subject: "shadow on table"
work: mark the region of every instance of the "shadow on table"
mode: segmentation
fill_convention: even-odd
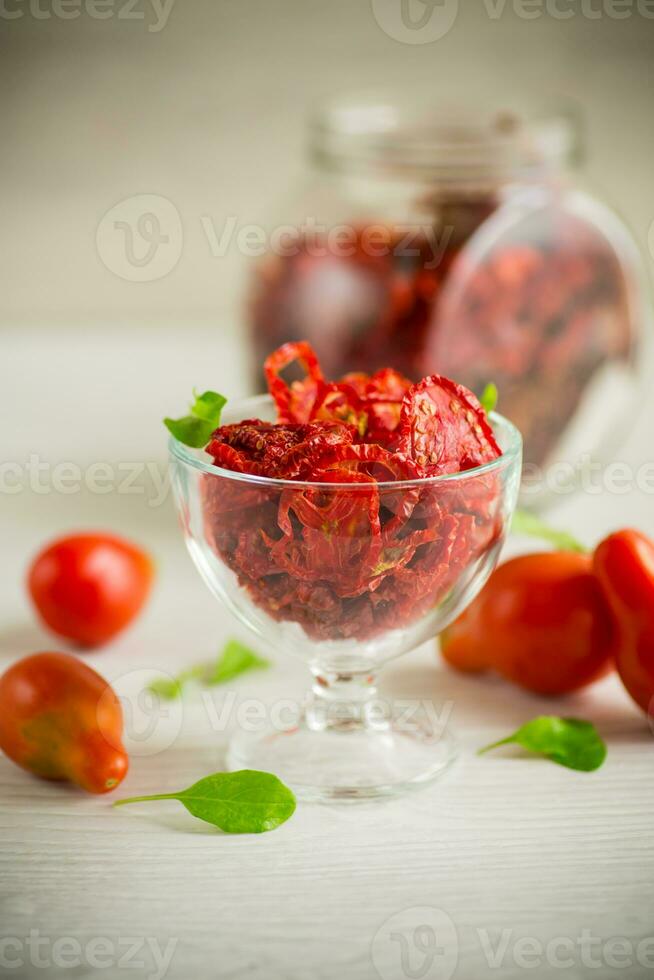
[[[461,736],[468,729],[496,728],[506,734],[533,717],[548,714],[583,718],[593,722],[612,742],[640,744],[654,737],[647,720],[623,689],[617,675],[611,676],[579,692],[559,697],[544,697],[524,691],[491,673],[477,675],[463,674],[450,669],[435,656],[433,665],[404,665],[400,662],[389,667],[381,676],[382,690],[396,699],[428,699],[440,710],[451,704],[449,723]]]
[[[60,648],[62,642],[54,639],[36,625],[28,622],[11,624],[0,630],[0,660],[14,659],[36,652]]]
[[[130,797],[181,791],[209,774],[225,770],[226,738],[217,736],[212,744],[207,744],[206,738],[190,734],[182,737],[174,744],[157,753],[146,757],[131,756],[129,775],[112,796],[112,800]],[[219,829],[192,816],[179,801],[173,799],[130,804],[114,811],[117,815],[147,823],[162,829],[193,834],[206,835],[224,834]]]

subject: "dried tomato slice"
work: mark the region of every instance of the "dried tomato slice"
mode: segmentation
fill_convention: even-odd
[[[305,341],[283,344],[267,358],[264,364],[264,371],[270,394],[277,405],[279,421],[301,423],[310,421],[320,382],[324,381],[317,356],[309,343]],[[280,376],[280,372],[296,361],[300,362],[306,372],[306,376],[301,380],[293,381],[290,385]]]
[[[214,439],[208,446],[206,451],[213,457],[214,464],[225,469],[231,470],[238,473],[249,473],[262,474],[262,469],[260,462],[254,459],[241,449],[235,448],[228,443],[222,443]]]
[[[387,367],[370,376],[360,373],[346,374],[341,380],[340,384],[347,384],[355,391],[359,399],[361,414],[365,413],[368,422],[362,434],[366,442],[380,444],[388,448],[390,444],[390,436],[398,426],[400,419],[402,399],[413,383],[396,371]]]
[[[245,452],[251,457],[261,459],[267,442],[284,436],[290,431],[288,427],[279,427],[273,423],[256,418],[242,420],[237,423],[221,426],[212,433],[212,439],[206,449],[207,452],[213,455],[213,447],[219,444],[225,444]]]
[[[283,537],[276,541],[266,538],[274,560],[280,568],[305,581],[327,580],[338,596],[357,594],[367,587],[381,547],[381,530],[379,516],[379,498],[374,480],[362,474],[336,470],[325,473],[325,482],[356,484],[351,489],[339,488],[337,493],[317,488],[286,489],[280,499],[278,521]]]
[[[231,512],[230,520],[234,520],[238,523],[252,521],[252,508],[267,502],[272,495],[269,489],[255,485],[244,485],[243,481],[211,474],[203,474],[202,481],[205,511],[215,516]],[[244,474],[262,475],[263,471],[261,463],[251,460],[242,452],[227,444],[216,444],[211,453],[215,465],[235,473]]]
[[[236,471],[287,479],[299,478],[311,468],[312,459],[328,448],[351,443],[357,433],[352,426],[334,421],[325,421],[305,423],[274,424],[255,419],[236,424],[223,426],[215,431],[206,451],[213,456],[217,465]]]
[[[356,391],[357,395],[361,398],[366,397],[366,389],[370,379],[370,375],[362,372],[352,372],[345,375],[340,379],[340,383],[348,385]]]
[[[384,402],[380,401],[370,401],[366,403],[367,415],[367,427],[365,435],[366,441],[370,443],[377,443],[387,448],[392,448],[392,437],[399,424],[402,405],[401,401]]]
[[[370,595],[375,613],[375,621],[385,628],[399,628],[425,614],[445,597],[450,588],[449,579],[451,555],[456,545],[459,522],[455,515],[447,515],[438,526],[430,529],[422,539],[415,539],[416,546],[410,560],[386,578],[379,589]]]
[[[340,382],[319,382],[314,405],[311,414],[312,420],[334,420],[353,425],[360,437],[365,433],[367,424],[367,414],[355,389],[348,384]]]
[[[438,538],[439,531],[435,528],[414,530],[403,537],[397,537],[393,529],[385,528],[382,533],[381,547],[378,555],[376,564],[372,570],[372,578],[368,584],[368,591],[374,592],[386,577],[397,572],[408,564],[415,557],[416,549]]]
[[[399,427],[398,448],[412,458],[427,476],[458,472],[491,461],[502,454],[481,405],[471,391],[447,378],[433,374],[412,387],[404,397]]]
[[[360,475],[377,483],[388,483],[414,480],[420,476],[420,472],[413,462],[400,454],[390,452],[377,444],[354,444],[338,446],[327,451],[315,459],[310,474],[310,480],[317,482],[328,482],[332,480],[331,474],[335,472]],[[408,521],[420,496],[419,488],[405,488],[396,491],[388,487],[379,490],[380,498],[380,512],[384,527],[389,533],[396,532]]]
[[[412,382],[407,378],[392,368],[384,368],[371,375],[359,372],[350,373],[343,376],[339,382],[349,384],[355,390],[361,399],[388,401],[401,401],[406,393],[412,387]]]
[[[384,401],[401,401],[412,386],[412,382],[400,373],[391,368],[384,368],[371,376],[367,385],[365,394],[368,399]]]
[[[314,466],[314,460],[322,455],[327,448],[351,444],[356,435],[356,431],[352,425],[337,422],[322,421],[309,423],[304,427],[303,440],[287,450],[277,461],[275,474],[286,479],[306,479]]]
[[[365,475],[377,482],[410,481],[420,477],[420,472],[412,460],[399,453],[394,453],[376,444],[353,444],[337,446],[329,449],[315,459],[310,478],[320,483],[325,473],[335,468]]]
[[[218,537],[227,542],[231,532],[236,533],[241,530],[275,521],[277,512],[278,492],[256,484],[244,485],[243,481],[227,477],[223,478],[213,474],[202,474],[200,488],[205,531],[210,540]]]

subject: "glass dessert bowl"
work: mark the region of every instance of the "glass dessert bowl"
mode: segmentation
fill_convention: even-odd
[[[197,568],[212,592],[245,624],[274,649],[303,657],[314,677],[310,695],[293,723],[255,732],[239,732],[230,743],[227,766],[232,769],[250,768],[274,772],[302,798],[317,800],[371,798],[391,795],[438,777],[455,758],[452,739],[425,708],[399,711],[376,695],[375,679],[383,665],[436,635],[450,623],[477,594],[495,565],[515,506],[520,480],[522,439],[516,427],[502,416],[492,412],[488,420],[501,454],[489,462],[452,474],[404,479],[406,461],[389,462],[389,453],[375,445],[336,447],[337,463],[318,480],[284,479],[219,467],[208,453],[170,439],[174,493],[187,545]],[[268,395],[230,403],[222,421],[256,420],[260,428],[276,419],[275,405]]]

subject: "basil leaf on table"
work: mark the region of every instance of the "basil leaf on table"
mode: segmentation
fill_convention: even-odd
[[[498,391],[497,387],[493,382],[489,382],[485,387],[480,399],[481,406],[487,415],[495,409],[498,399]]]
[[[187,682],[194,679],[200,679],[203,668],[197,668],[195,667],[179,673],[176,678],[157,678],[149,684],[147,689],[165,700],[172,700],[181,696],[184,688]]]
[[[134,803],[173,799],[180,801],[192,815],[219,828],[227,833],[260,833],[273,830],[288,820],[294,813],[296,806],[295,795],[273,774],[252,770],[242,770],[235,772],[220,772],[207,776],[186,789],[177,792],[133,797],[118,800],[112,805],[117,806]]]
[[[520,727],[511,735],[479,750],[479,755],[503,745],[516,744],[532,752],[540,754],[561,765],[578,771],[593,771],[600,767],[604,761],[607,753],[606,746],[594,726],[590,722],[573,718],[562,718],[555,716],[539,716]]]
[[[245,645],[233,639],[226,643],[217,661],[195,665],[183,671],[175,678],[158,678],[148,686],[149,690],[167,700],[171,700],[181,695],[188,681],[197,681],[206,687],[225,683],[247,671],[267,668],[271,662],[259,656]]]
[[[271,665],[268,660],[259,656],[245,645],[236,640],[230,640],[226,644],[218,660],[204,679],[204,683],[210,686],[224,683],[249,670],[266,668]]]
[[[511,526],[511,531],[516,534],[539,538],[552,544],[559,550],[585,554],[589,550],[568,532],[552,528],[534,514],[524,510],[516,509],[513,515]]]
[[[194,401],[190,407],[190,414],[178,419],[165,418],[164,423],[173,436],[180,442],[193,448],[204,448],[209,441],[214,430],[219,426],[222,410],[226,402],[226,398],[217,392],[207,391],[199,395],[194,392]]]

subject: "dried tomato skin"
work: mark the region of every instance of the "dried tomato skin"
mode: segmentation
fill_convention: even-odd
[[[248,473],[281,479],[302,479],[311,469],[313,458],[329,447],[350,444],[356,436],[356,429],[348,423],[331,420],[314,421],[309,423],[281,423],[275,424],[253,419],[240,423],[221,427],[214,432],[206,451],[213,456],[216,465],[239,472]]]
[[[393,369],[388,368],[377,372],[371,376],[361,373],[356,373],[344,376],[339,385],[348,385],[358,400],[351,403],[357,406],[360,432],[363,439],[367,442],[389,446],[393,433],[399,424],[402,399],[413,383]]]
[[[319,427],[315,422],[311,424],[313,432],[309,434],[305,440],[289,450],[279,461],[276,475],[281,475],[287,479],[298,479],[305,480],[310,478],[310,474],[314,466],[314,460],[322,454],[328,446],[349,445],[355,437],[356,433],[350,424],[322,422]]]
[[[207,451],[213,458],[214,465],[239,473],[250,473],[261,474],[262,472],[260,464],[250,458],[243,452],[236,449],[232,446],[228,444],[220,443],[214,440],[207,446]]]
[[[323,474],[334,468],[367,475],[379,482],[410,481],[420,477],[420,471],[411,460],[401,454],[394,454],[378,444],[359,443],[335,446],[327,449],[313,461],[312,478],[319,483]]]
[[[352,425],[360,437],[365,433],[367,425],[367,415],[364,404],[353,387],[345,383],[331,382],[319,382],[316,397],[311,413],[311,421],[328,420],[342,422]]]
[[[379,444],[386,448],[391,449],[394,444],[394,435],[399,425],[401,414],[401,402],[370,401],[367,405],[367,424],[365,438],[367,442]]]
[[[264,363],[264,372],[270,393],[276,403],[280,422],[305,422],[310,420],[319,385],[324,380],[316,355],[308,341],[301,341],[283,345],[271,354]],[[289,386],[280,376],[280,372],[298,360],[306,369],[306,376],[303,380],[293,382]]]
[[[398,436],[398,448],[418,464],[426,476],[446,475],[479,466],[500,456],[501,452],[485,413],[475,395],[464,387],[449,379],[433,374],[412,387],[403,399]]]
[[[394,369],[390,368],[384,368],[371,375],[360,372],[355,372],[344,375],[341,379],[341,383],[347,383],[355,390],[361,399],[383,401],[401,401],[406,393],[412,386],[413,382]]]
[[[285,490],[280,500],[278,521],[283,537],[272,545],[271,552],[279,566],[303,580],[317,582],[327,578],[336,595],[343,596],[357,594],[365,589],[376,563],[381,547],[381,530],[379,518],[379,497],[375,481],[365,475],[336,470],[324,474],[325,480],[338,484],[351,482],[352,490],[340,488],[336,493],[319,488],[311,489]],[[294,533],[291,513],[303,527],[299,534]]]
[[[390,368],[382,369],[371,376],[361,373],[346,375],[339,381],[325,381],[315,354],[308,342],[298,342],[284,345],[270,355],[265,364],[265,373],[269,391],[277,406],[280,422],[307,422],[317,420],[333,420],[353,424],[362,440],[385,444],[399,423],[402,399],[411,386],[411,382],[398,372]],[[280,371],[299,360],[306,370],[305,379],[288,384],[280,377]]]

